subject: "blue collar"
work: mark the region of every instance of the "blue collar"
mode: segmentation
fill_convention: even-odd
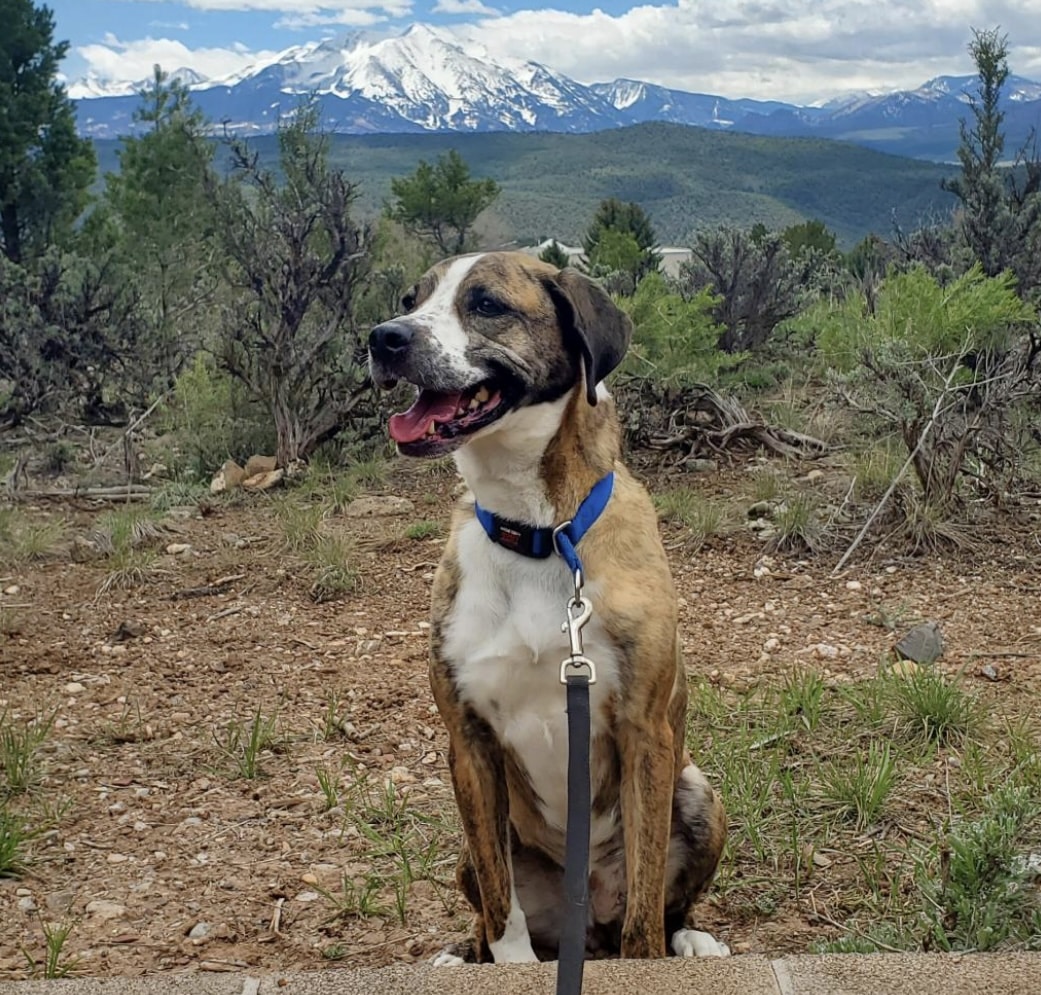
[[[610,472],[597,482],[579,507],[572,519],[556,527],[536,527],[502,518],[482,508],[475,502],[476,517],[492,541],[510,550],[531,558],[544,559],[556,552],[565,560],[572,572],[581,570],[581,562],[575,548],[589,529],[598,519],[606,507],[613,491],[614,473]]]

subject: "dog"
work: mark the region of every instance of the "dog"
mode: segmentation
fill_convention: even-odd
[[[631,339],[631,322],[596,283],[573,268],[558,269],[519,252],[490,252],[456,257],[433,266],[402,299],[403,314],[370,330],[369,369],[377,387],[388,389],[405,380],[419,390],[411,408],[390,418],[389,431],[401,454],[429,458],[451,452],[469,491],[454,514],[451,532],[433,582],[429,681],[449,738],[448,764],[465,837],[456,882],[476,912],[472,938],[435,956],[434,964],[555,960],[566,913],[563,877],[567,799],[567,724],[560,666],[570,647],[561,625],[575,589],[572,572],[561,557],[532,558],[491,539],[475,514],[474,500],[517,532],[567,522],[596,483],[613,470],[615,482],[606,508],[578,546],[593,614],[584,632],[584,654],[596,663],[598,678],[591,686],[591,832],[586,957],[725,956],[728,948],[694,926],[691,909],[717,872],[727,826],[721,799],[689,757],[685,742],[687,687],[677,630],[677,602],[651,499],[620,461],[620,422],[603,380],[622,360]]]

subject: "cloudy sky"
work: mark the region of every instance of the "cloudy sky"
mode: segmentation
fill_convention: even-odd
[[[185,65],[210,76],[223,75],[291,45],[358,28],[382,34],[396,33],[416,21],[448,27],[463,37],[477,36],[492,54],[537,60],[587,83],[627,76],[704,93],[807,101],[856,90],[913,87],[938,74],[972,72],[966,45],[973,27],[999,27],[1009,35],[1011,71],[1041,81],[1041,0],[681,0],[633,5],[625,0],[560,0],[538,8],[526,0],[108,0],[44,0],[56,15],[57,37],[71,42],[63,72],[73,80],[91,71],[103,79],[135,80],[147,77],[156,62],[170,71]]]

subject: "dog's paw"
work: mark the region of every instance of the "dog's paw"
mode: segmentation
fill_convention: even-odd
[[[456,967],[461,966],[466,963],[465,959],[457,954],[453,953],[451,949],[444,949],[430,959],[431,966],[438,967]]]
[[[672,935],[671,945],[673,952],[680,957],[725,957],[730,956],[730,950],[727,945],[717,940],[709,933],[691,929],[679,929]]]

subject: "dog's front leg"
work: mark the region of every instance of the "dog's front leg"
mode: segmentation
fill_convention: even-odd
[[[619,730],[618,741],[621,757],[621,800],[627,876],[627,900],[621,940],[621,955],[626,958],[665,957],[664,914],[666,862],[670,830],[674,773],[673,732],[664,718],[657,728],[624,723]]]
[[[457,803],[480,898],[477,939],[479,950],[486,944],[495,963],[536,961],[524,913],[520,905],[513,880],[508,815],[508,793],[502,753],[490,729],[472,714],[450,725],[449,764]]]

